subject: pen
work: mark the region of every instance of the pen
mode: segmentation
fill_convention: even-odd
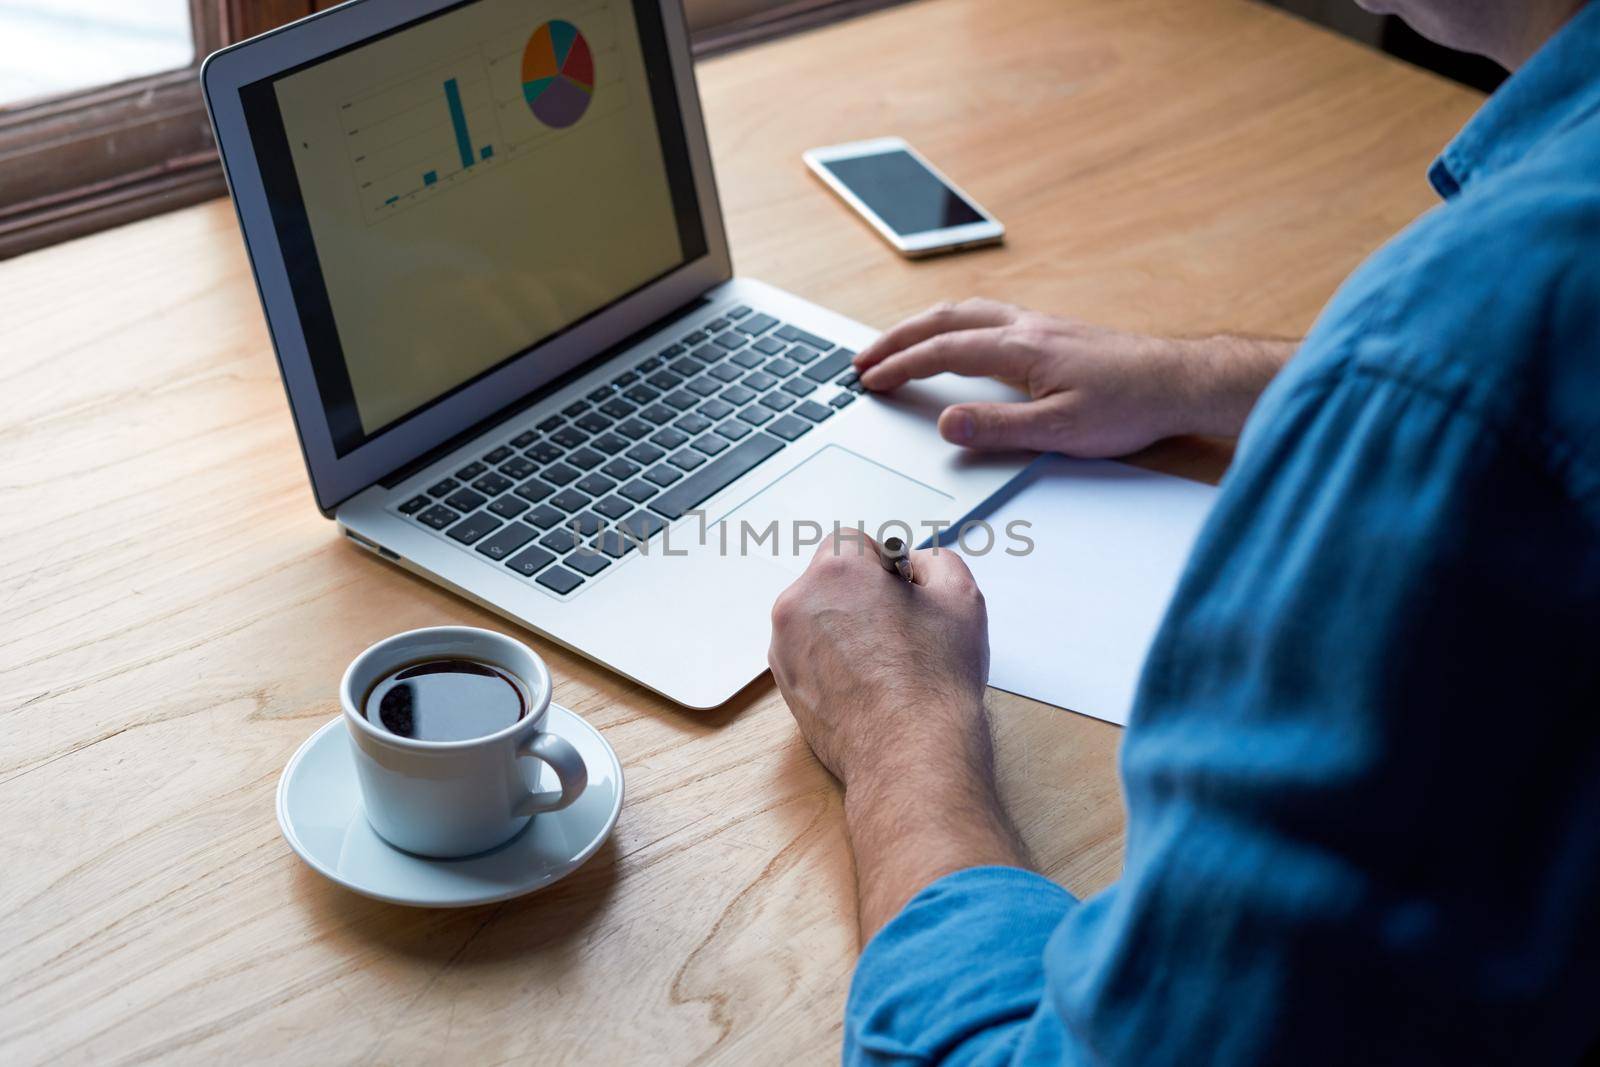
[[[879,558],[884,569],[908,582],[914,582],[912,563],[904,539],[892,537],[885,540],[879,547]]]

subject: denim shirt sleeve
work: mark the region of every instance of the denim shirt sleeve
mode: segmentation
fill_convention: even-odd
[[[1059,1021],[1043,1004],[1045,989],[1044,952],[1046,944],[1076,900],[1045,877],[1015,868],[985,866],[952,873],[923,889],[868,944],[858,965],[846,1009],[844,1061],[847,1065],[982,1064],[1007,1063],[1025,1052],[1036,1062],[1058,1062],[1049,1051],[1059,1047]]]

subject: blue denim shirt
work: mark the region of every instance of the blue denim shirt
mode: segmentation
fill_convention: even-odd
[[[1444,200],[1351,277],[1258,406],[1147,662],[1121,759],[1129,815],[1125,872],[1113,887],[1081,903],[1045,878],[1008,867],[964,870],[926,887],[863,951],[847,1006],[844,1057],[848,1063],[1563,1063],[1600,1051],[1600,2],[1583,11],[1493,97],[1439,159],[1430,176]]]

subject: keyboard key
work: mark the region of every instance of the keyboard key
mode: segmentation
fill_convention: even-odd
[[[614,398],[599,407],[599,412],[612,419],[621,419],[633,414],[636,409],[634,405],[620,398]]]
[[[752,390],[742,385],[733,385],[719,393],[720,398],[733,405],[740,406],[748,403],[758,395]]]
[[[568,418],[575,418],[587,411],[590,407],[589,403],[583,400],[578,400],[563,408],[561,413]]]
[[[709,333],[715,333],[727,329],[730,324],[728,320],[724,318],[718,317],[709,321],[704,325],[704,329]]]
[[[499,498],[489,504],[488,509],[491,513],[505,519],[515,518],[531,506],[528,502],[514,495],[507,495]]]
[[[681,377],[668,371],[662,370],[646,379],[649,384],[660,390],[665,391],[677,388],[683,382]]]
[[[511,489],[515,483],[513,480],[495,472],[489,472],[473,482],[473,487],[488,496],[496,496]]]
[[[730,446],[725,438],[714,434],[705,434],[694,441],[692,447],[710,456],[715,456],[726,450]]]
[[[696,409],[697,413],[713,421],[722,419],[733,413],[736,409],[732,404],[720,399],[710,399]]]
[[[848,392],[843,392],[833,397],[829,402],[835,409],[841,409],[853,402],[855,398],[855,394]]]
[[[784,411],[795,404],[795,398],[783,392],[774,392],[762,397],[759,404],[779,412]]]
[[[614,379],[612,383],[613,387],[619,389],[623,389],[633,385],[639,380],[639,375],[635,372],[629,371]]]
[[[783,390],[797,397],[804,397],[817,390],[817,385],[802,377],[789,380],[783,384]]]
[[[594,507],[595,511],[613,521],[621,518],[633,510],[634,503],[620,496],[613,495],[597,502]]]
[[[545,468],[542,473],[542,479],[557,486],[564,486],[581,476],[581,472],[565,463],[555,463]]]
[[[418,520],[436,530],[442,530],[454,523],[459,517],[459,513],[441,505],[436,504],[420,513],[416,516]]]
[[[656,494],[658,490],[656,486],[642,480],[635,480],[622,487],[619,494],[636,504],[642,504]],[[672,471],[677,478],[681,478],[682,474]]]
[[[617,483],[613,480],[599,473],[592,473],[575,484],[575,488],[594,497],[601,496],[615,488]]]
[[[569,425],[563,427],[548,438],[555,444],[568,449],[575,448],[585,443],[588,439],[588,434],[581,431],[575,426]]]
[[[564,554],[577,546],[577,539],[571,531],[563,525],[551,531],[541,538],[539,544],[559,554]]]
[[[641,469],[637,463],[624,458],[618,457],[601,468],[601,472],[610,478],[621,481],[631,477]]]
[[[844,371],[850,369],[855,353],[847,349],[839,349],[806,369],[804,373],[807,378],[819,383],[827,382]]]
[[[564,513],[548,505],[540,505],[522,517],[522,521],[534,525],[543,530],[548,530],[560,524],[566,517]]]
[[[526,431],[511,440],[510,444],[514,447],[520,449],[526,448],[532,444],[536,440],[537,436],[534,431]]]
[[[548,588],[561,595],[570,593],[582,584],[583,579],[565,568],[558,566],[547,569],[536,578],[537,583]]]
[[[773,418],[773,413],[768,409],[755,404],[739,413],[738,418],[754,426],[761,426]]]
[[[847,388],[856,385],[859,380],[857,373],[853,370],[846,373],[835,380],[836,385]]]
[[[665,455],[664,450],[648,442],[641,442],[628,450],[625,454],[630,460],[645,465],[653,464]]]
[[[639,546],[633,539],[617,529],[613,528],[605,531],[597,538],[593,546],[613,559],[621,558]]]
[[[834,413],[834,409],[817,403],[813,401],[807,400],[794,409],[794,413],[799,415],[815,423],[819,423],[831,417]]]
[[[737,326],[738,330],[753,336],[764,333],[778,324],[778,320],[770,315],[758,314],[742,322]]]
[[[515,494],[533,503],[537,503],[545,499],[555,491],[554,487],[538,478],[530,478],[516,488]]]
[[[516,481],[520,481],[532,475],[537,469],[537,465],[522,456],[516,456],[499,466],[500,473]]]
[[[617,524],[617,529],[638,544],[647,543],[649,539],[666,527],[666,522],[648,511],[640,510]],[[693,504],[686,504],[683,509],[695,506]]]
[[[442,497],[455,491],[461,484],[454,479],[450,478],[446,478],[426,490],[430,496],[437,498]]]
[[[513,522],[492,536],[480,542],[477,546],[476,551],[494,560],[504,560],[536,536],[536,531],[520,522]]]
[[[512,451],[509,447],[501,445],[487,453],[482,457],[484,462],[492,466],[502,463],[512,455]]]
[[[688,383],[687,389],[702,398],[710,397],[720,391],[725,383],[706,375],[704,375]]]
[[[668,464],[660,464],[653,468],[644,475],[645,479],[657,486],[664,488],[680,480],[684,476],[680,471]],[[648,498],[629,495],[632,500],[641,501]],[[650,489],[648,495],[654,495],[654,490]],[[628,488],[624,488],[624,493],[629,493]]]
[[[665,427],[650,437],[651,442],[667,450],[676,449],[689,440],[688,435],[671,427]]]
[[[629,444],[629,440],[614,433],[608,432],[593,439],[589,442],[589,446],[608,456],[617,454],[627,448]]]
[[[591,577],[603,570],[610,565],[611,561],[607,556],[597,551],[589,550],[572,553],[564,561],[565,565],[587,576]]]
[[[729,351],[742,348],[749,339],[736,332],[730,331],[719,335],[714,338],[714,343]]]
[[[551,498],[550,503],[556,507],[569,513],[575,513],[587,507],[591,499],[586,495],[573,489],[568,489]]]
[[[567,524],[567,528],[574,531],[580,538],[587,539],[592,538],[607,525],[602,518],[591,510],[576,516]]]
[[[705,463],[706,459],[703,455],[690,449],[684,449],[670,457],[668,462],[687,472],[692,471]]]
[[[786,358],[798,364],[808,365],[820,357],[821,353],[809,346],[797,344],[793,346],[784,354]]]
[[[793,441],[810,430],[811,424],[791,414],[786,414],[772,423],[767,429],[770,433],[775,434],[787,441]]]
[[[778,338],[768,336],[756,340],[752,346],[754,350],[769,356],[777,355],[785,351],[790,346]]]
[[[685,346],[691,346],[700,344],[707,340],[708,336],[703,330],[695,330],[688,334],[682,339],[682,343],[672,346],[675,350],[674,355],[680,354],[685,350]]]
[[[698,360],[707,365],[717,364],[728,355],[729,351],[714,344],[707,344],[695,349],[692,355]]]
[[[712,420],[691,412],[678,419],[673,425],[687,434],[694,435],[704,432],[712,426]]]
[[[641,383],[627,390],[623,395],[630,401],[639,405],[649,404],[661,395],[659,391],[646,384]]]
[[[456,477],[463,481],[468,482],[478,477],[487,471],[488,467],[483,463],[474,461],[456,472]]]
[[[676,417],[678,411],[663,404],[655,404],[645,409],[641,414],[646,419],[658,425],[662,425]]]
[[[784,443],[766,434],[755,434],[709,464],[702,470],[657,497],[650,505],[650,509],[672,521],[678,519],[688,510],[697,506],[781,450]]]
[[[804,343],[823,352],[830,350],[835,346],[827,340],[790,325],[786,325],[777,331],[777,336],[787,341]]]
[[[480,507],[487,501],[487,497],[467,488],[463,488],[445,499],[444,503],[455,509],[464,513],[473,511]]]
[[[680,345],[671,345],[659,355],[650,357],[640,363],[635,369],[641,374],[649,374],[661,367],[666,359],[671,358],[681,353],[682,349]]]
[[[429,498],[424,495],[417,495],[399,505],[399,510],[402,514],[412,515],[429,505]]]
[[[561,416],[557,415],[553,415],[539,422],[536,427],[541,432],[548,433],[562,424],[563,420]]]
[[[531,577],[557,559],[554,554],[542,548],[535,546],[527,549],[520,554],[507,561],[507,566],[525,577]]]
[[[731,419],[718,426],[715,432],[725,437],[731,441],[739,441],[753,432],[751,427],[746,423],[737,419]]]
[[[737,321],[747,316],[751,313],[751,308],[741,305],[724,312],[726,318]]]
[[[477,512],[451,527],[447,532],[447,536],[463,544],[472,544],[501,525],[501,521],[485,512]]]
[[[543,441],[529,450],[526,454],[530,459],[542,464],[553,462],[563,454],[563,449],[547,441]]]
[[[780,358],[769,361],[762,369],[767,373],[779,378],[785,378],[793,374],[799,369],[798,365],[785,359]]]
[[[591,411],[577,420],[574,425],[588,434],[596,434],[606,431],[611,426],[614,419],[598,411]],[[624,404],[624,415],[629,414],[633,411],[632,406]]]
[[[592,448],[584,447],[569,454],[566,458],[566,462],[585,471],[591,470],[605,461],[605,456]]]
[[[741,384],[759,393],[764,392],[777,384],[779,379],[760,371],[747,375]]]
[[[699,373],[704,368],[699,361],[686,357],[682,357],[668,364],[668,369],[674,373],[684,378],[689,378]]]
[[[731,362],[747,370],[753,369],[766,361],[766,355],[751,349],[738,353],[732,357]]]
[[[611,395],[611,390],[609,385],[601,385],[586,395],[586,399],[593,403],[602,403],[608,399]]]
[[[634,440],[638,440],[651,432],[651,425],[635,417],[623,421],[615,427],[617,432],[627,438]]]
[[[697,405],[701,398],[695,394],[684,390],[678,390],[665,396],[663,401],[680,411],[686,411]]]
[[[713,367],[708,373],[713,377],[724,384],[733,382],[743,374],[742,369],[729,363]]]

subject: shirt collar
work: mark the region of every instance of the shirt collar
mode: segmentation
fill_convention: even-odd
[[[1433,164],[1428,176],[1436,191],[1446,199],[1453,198],[1480,176],[1489,176],[1516,163],[1545,138],[1559,133],[1600,106],[1600,2],[1589,3],[1488,100]]]

